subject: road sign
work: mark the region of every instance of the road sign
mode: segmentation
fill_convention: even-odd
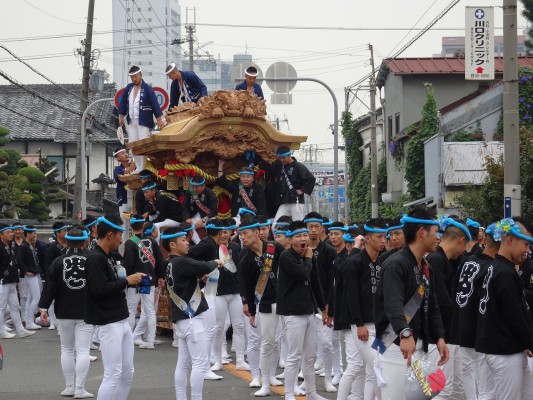
[[[267,85],[271,90],[275,92],[274,94],[287,94],[294,88],[296,84],[296,80],[279,81],[269,80],[269,78],[297,78],[297,74],[295,68],[291,65],[285,62],[278,62],[271,65],[267,70],[265,76]]]
[[[465,80],[494,80],[494,12],[492,7],[466,7],[465,18]]]
[[[123,88],[116,93],[115,98],[115,105],[117,109],[119,108],[121,99],[125,89]]]
[[[258,73],[256,81],[261,86],[263,82],[263,73],[260,67],[254,63],[240,63],[232,68],[231,75],[231,82],[236,85],[242,82],[245,78],[245,69],[249,67],[249,66],[253,66],[257,69]]]
[[[159,105],[162,110],[164,110],[168,107],[169,103],[169,97],[166,91],[162,88],[158,87],[154,87],[153,89],[156,95]]]
[[[158,87],[154,87],[153,89],[155,93],[159,105],[162,110],[164,110],[168,107],[169,103],[169,97],[166,91],[162,88]],[[124,92],[124,88],[122,88],[116,93],[115,98],[115,105],[118,110],[120,103],[122,96]]]

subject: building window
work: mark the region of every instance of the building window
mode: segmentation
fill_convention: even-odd
[[[148,72],[148,76],[152,76],[152,72]]]
[[[149,52],[147,53],[151,55],[152,53],[152,51],[147,51]]]
[[[152,11],[152,8],[150,7],[149,6],[148,11]]]
[[[148,22],[152,22],[152,18],[148,18]]]
[[[139,61],[138,65],[142,65],[142,61]]]
[[[152,29],[151,28],[147,30],[149,31],[147,32],[152,33]]]
[[[141,44],[143,42],[141,40],[137,40],[137,44]]]
[[[387,132],[389,140],[393,135],[393,125],[392,116],[390,116],[388,117],[387,126]]]
[[[139,18],[138,17],[137,22],[141,22],[141,18]]]
[[[127,22],[131,22],[131,19],[129,18],[128,17]]]
[[[137,11],[141,12],[141,8],[137,8]]]
[[[128,40],[127,43],[130,44],[131,44],[131,40]]]
[[[395,128],[397,132],[399,132],[401,128],[400,121],[400,113],[396,113],[395,116]]]
[[[154,42],[152,40],[148,40],[148,43],[151,44]]]
[[[149,60],[148,65],[152,65],[152,61],[150,61]]]

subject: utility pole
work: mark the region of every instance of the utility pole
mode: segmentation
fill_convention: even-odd
[[[372,218],[378,218],[378,196],[377,157],[376,130],[376,83],[374,71],[374,63],[373,46],[369,43],[369,48],[371,57],[370,61],[372,70],[370,78],[370,106],[371,110],[370,114],[371,144],[370,148],[371,152],[371,214]]]
[[[85,42],[84,45],[83,72],[82,79],[82,99],[80,103],[80,113],[83,114],[88,106],[89,82],[90,75],[91,53],[93,26],[95,0],[89,0]],[[76,163],[73,216],[71,221],[76,222],[77,217],[80,213],[83,214],[83,208],[85,208],[87,204],[82,204],[82,164],[85,164],[86,160],[82,158],[82,146],[85,146],[85,143],[81,141],[81,128],[77,140]],[[68,203],[67,205],[67,216],[68,214]]]
[[[194,22],[190,24],[187,21],[185,27],[187,34],[187,40],[189,43],[189,69],[190,71],[194,71],[194,34],[196,31],[196,21],[195,8],[192,9],[193,13],[193,16]],[[187,20],[188,20],[188,16],[189,8],[187,8],[186,11]]]
[[[519,119],[518,102],[518,68],[516,48],[517,38],[517,0],[503,0],[503,28],[504,44],[503,55],[504,63],[503,78],[504,84],[503,107],[504,139],[504,196],[505,200],[504,213],[505,217],[517,216],[521,216],[521,194],[519,150],[520,146],[519,139],[519,128],[518,123]]]

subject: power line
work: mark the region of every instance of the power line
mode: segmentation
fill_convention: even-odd
[[[74,131],[70,131],[60,127],[55,126],[50,124],[36,119],[26,114],[23,114],[8,107],[1,103],[0,102],[0,107],[5,109],[24,118],[24,119],[28,119],[32,121],[51,128],[68,133],[72,134],[76,134],[78,133]]]
[[[85,25],[85,22],[77,22],[66,20],[62,18],[58,17],[43,10],[25,0],[23,0],[25,3],[43,13],[58,20],[69,23],[74,24],[78,24]]]

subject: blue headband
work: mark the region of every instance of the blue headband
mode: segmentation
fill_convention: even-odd
[[[158,186],[154,183],[148,186],[140,188],[142,189],[140,190],[145,191],[147,190],[156,188]]]
[[[394,226],[388,228],[389,233],[390,232],[396,230],[403,229],[404,227],[403,223],[402,225]]]
[[[448,226],[453,226],[458,228],[464,233],[465,233],[467,240],[470,241],[472,240],[472,237],[470,233],[467,228],[467,227],[451,218],[445,218],[441,220],[441,228],[444,232]]]
[[[506,234],[511,235],[512,235],[521,239],[525,240],[530,243],[533,243],[533,238],[531,237],[529,237],[521,233],[520,228],[518,225],[512,225],[510,231]]]
[[[370,227],[366,224],[364,224],[364,230],[368,232],[375,233],[388,233],[388,229],[386,228],[376,228]]]
[[[147,178],[151,177],[152,175],[152,173],[148,173],[150,174],[139,174],[139,177],[144,179]]]
[[[188,228],[183,228],[181,229],[185,232],[189,232],[193,230],[194,228],[194,226],[192,226]]]
[[[470,227],[475,228],[479,228],[480,226],[480,224],[479,223],[475,221],[470,219],[471,218],[467,218],[466,223],[467,226]]]
[[[83,230],[85,231],[82,231],[83,235],[81,236],[72,236],[67,233],[65,236],[66,241],[67,240],[74,241],[83,241],[88,239],[89,237],[87,231]]]
[[[272,232],[276,235],[280,234],[285,235],[287,235],[287,231],[285,230],[275,230]]]
[[[104,223],[119,231],[124,232],[125,230],[126,229],[122,227],[111,222],[104,217],[102,216],[103,217],[99,217],[97,221],[98,224],[103,222]]]
[[[345,232],[347,232],[349,228],[345,226],[340,226],[342,227],[337,226],[333,226],[328,228],[329,231],[335,230],[339,230]]]
[[[12,231],[13,227],[11,226],[7,226],[5,227],[0,229],[0,232],[2,232],[6,230],[10,230],[11,229]]]
[[[357,229],[358,227],[355,223],[352,225],[348,225],[347,227],[348,229],[352,228]]]
[[[242,175],[254,175],[254,172],[250,171],[240,171],[239,174]]]
[[[288,222],[281,222],[275,221],[277,222],[273,225],[278,226],[288,226],[291,224]]]
[[[205,229],[222,230],[228,229],[227,227],[223,226],[216,226],[213,224],[209,224],[205,226]]]
[[[194,186],[200,186],[206,183],[205,178],[203,178],[201,182],[194,182],[192,179],[190,182],[191,185]]]
[[[35,232],[38,230],[35,228],[29,228],[26,226],[23,227],[24,231],[29,232]]]
[[[411,217],[407,215],[404,215],[399,221],[403,224],[410,223],[417,224],[430,225],[434,225],[439,226],[439,221],[435,220],[422,219]]]
[[[144,231],[144,235],[146,235],[146,236],[151,234],[154,230],[156,226],[154,223],[151,227],[152,228],[149,228],[145,230]]]
[[[496,228],[496,223],[491,223],[486,229],[485,233],[488,235],[489,235],[493,236]]]
[[[258,223],[259,228],[260,227],[269,226],[272,224],[271,220],[267,220],[266,222],[262,223]]]
[[[96,224],[97,220],[96,219],[86,225],[84,226],[87,228],[89,228],[95,224]]]
[[[59,228],[53,229],[53,232],[58,232],[65,229],[69,228],[69,225],[65,225]]]
[[[234,225],[226,226],[225,227],[226,230],[234,230],[236,227],[235,223]]]
[[[145,219],[141,219],[131,218],[130,221],[131,224],[142,223],[140,222],[144,223],[145,221]]]
[[[323,224],[323,220],[319,218],[306,218],[308,219],[304,219],[303,222],[307,224],[308,223],[315,222],[319,222],[317,223]]]
[[[276,153],[276,156],[281,157],[283,157],[288,156],[292,154],[292,152],[290,149],[289,151],[279,154],[281,153]]]
[[[289,231],[291,230],[286,231],[286,236],[288,237],[292,237],[296,235],[304,233],[308,233],[309,231],[309,230],[305,228],[306,229],[298,229],[294,231]]]
[[[20,225],[16,225],[12,226],[13,231],[14,230],[17,229],[24,229],[24,226]]]
[[[324,226],[328,227],[332,225],[333,222],[330,218],[329,221],[325,222],[322,222],[323,226]]]
[[[248,213],[254,216],[256,216],[256,213],[251,210],[245,208],[241,208],[240,210],[239,208],[239,215],[242,215]]]
[[[173,234],[164,235],[166,234],[161,234],[160,238],[164,240],[165,239],[171,239],[180,237],[185,236],[186,236],[187,233],[185,232],[177,232]]]
[[[349,234],[347,233],[343,235],[343,238],[345,242],[354,243],[355,241],[355,239]]]
[[[242,225],[237,229],[239,232],[247,229],[252,229],[260,227],[258,223],[254,223],[254,224],[242,226]]]

